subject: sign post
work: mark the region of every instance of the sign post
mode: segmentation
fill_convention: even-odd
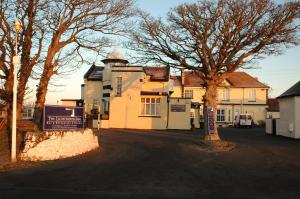
[[[207,111],[208,109],[208,131],[210,135],[214,134],[215,129],[214,122],[214,109],[212,107],[208,107]]]

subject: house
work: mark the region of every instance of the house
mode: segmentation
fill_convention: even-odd
[[[170,67],[146,67],[129,65],[127,60],[124,59],[124,55],[119,51],[115,49],[107,55],[106,59],[102,60],[105,66],[100,66],[92,65],[84,76],[84,85],[81,86],[85,109],[85,115],[93,120],[93,127],[98,126],[102,128],[124,128],[147,129],[191,129],[190,116],[191,99],[187,98],[177,97],[172,97],[173,89],[173,80],[170,79]],[[101,122],[97,121],[100,114]]]
[[[218,92],[217,99],[217,124],[220,126],[228,126],[233,124],[235,117],[241,114],[251,114],[255,124],[259,124],[265,122],[266,106],[269,87],[259,81],[255,78],[244,72],[234,72],[227,78],[225,80],[222,85],[218,87],[217,92]],[[184,71],[182,77],[183,78],[176,76],[171,78],[174,80],[174,92],[172,96],[175,97],[181,96],[191,98],[192,102],[191,117],[193,118],[195,127],[199,127],[203,119],[203,104],[202,97],[206,91],[203,87],[203,80],[197,76],[196,72],[190,71]]]
[[[124,128],[147,129],[189,129],[192,127],[199,128],[203,122],[203,106],[202,97],[205,91],[203,87],[203,82],[194,72],[188,71],[184,71],[182,76],[170,76],[170,67],[149,67],[130,65],[128,61],[124,59],[124,55],[119,51],[115,49],[107,55],[106,59],[102,60],[104,66],[96,66],[94,63],[84,75],[84,83],[81,87],[82,98],[84,101],[85,113],[87,117],[92,119],[94,127],[98,126],[102,128]],[[235,117],[240,114],[247,113],[252,115],[256,124],[265,120],[267,94],[269,87],[244,72],[235,72],[228,78],[224,82],[218,89],[218,100],[217,121],[219,125],[225,126],[232,125]],[[97,121],[100,117],[101,121]]]
[[[280,118],[277,122],[276,126],[276,134],[288,137],[299,139],[300,137],[300,81],[297,82],[297,83],[278,97],[276,98],[279,100],[280,114]]]

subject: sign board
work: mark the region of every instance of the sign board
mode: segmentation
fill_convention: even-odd
[[[185,104],[181,105],[183,104],[171,104],[171,112],[186,112],[186,105]]]
[[[214,124],[214,112],[213,108],[209,107],[208,108],[208,128],[209,134],[214,134],[215,127]]]
[[[83,107],[60,106],[58,106],[44,105],[43,120],[43,129],[46,130],[76,130],[83,129],[84,127],[84,114]]]

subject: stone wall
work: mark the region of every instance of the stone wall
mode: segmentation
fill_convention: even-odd
[[[83,131],[71,131],[65,132],[57,131],[37,133],[38,132],[30,132],[26,133],[25,142],[24,148],[20,155],[20,159],[25,160],[35,161],[44,160],[52,160],[75,156],[89,151],[95,149],[99,148],[98,136],[94,134],[91,129],[87,129]]]

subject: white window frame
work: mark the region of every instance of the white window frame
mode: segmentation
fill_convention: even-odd
[[[117,77],[117,85],[116,96],[121,97],[122,95],[122,77]]]
[[[228,117],[227,121],[230,122],[232,121],[231,110],[232,109],[228,109],[227,114],[228,112]]]
[[[141,112],[140,110],[141,116],[160,116],[161,102],[161,98],[153,97],[141,97]]]
[[[248,101],[251,102],[256,102],[256,89],[251,89],[250,91],[249,89],[248,97]]]
[[[23,112],[22,113],[22,118],[33,118],[33,112],[32,108],[24,108]],[[2,117],[2,113],[1,111],[1,115]]]
[[[223,88],[225,89],[218,89],[218,93],[217,97],[218,99],[216,100],[221,101],[229,101],[230,99],[230,92],[228,88]]]
[[[193,90],[191,89],[186,89],[185,91],[184,89],[184,94],[185,98],[189,98],[193,99]]]
[[[223,99],[221,100],[225,101],[229,101],[230,99],[230,92],[228,88],[224,88],[226,89],[223,89]]]
[[[225,109],[217,109],[217,122],[225,122]]]

